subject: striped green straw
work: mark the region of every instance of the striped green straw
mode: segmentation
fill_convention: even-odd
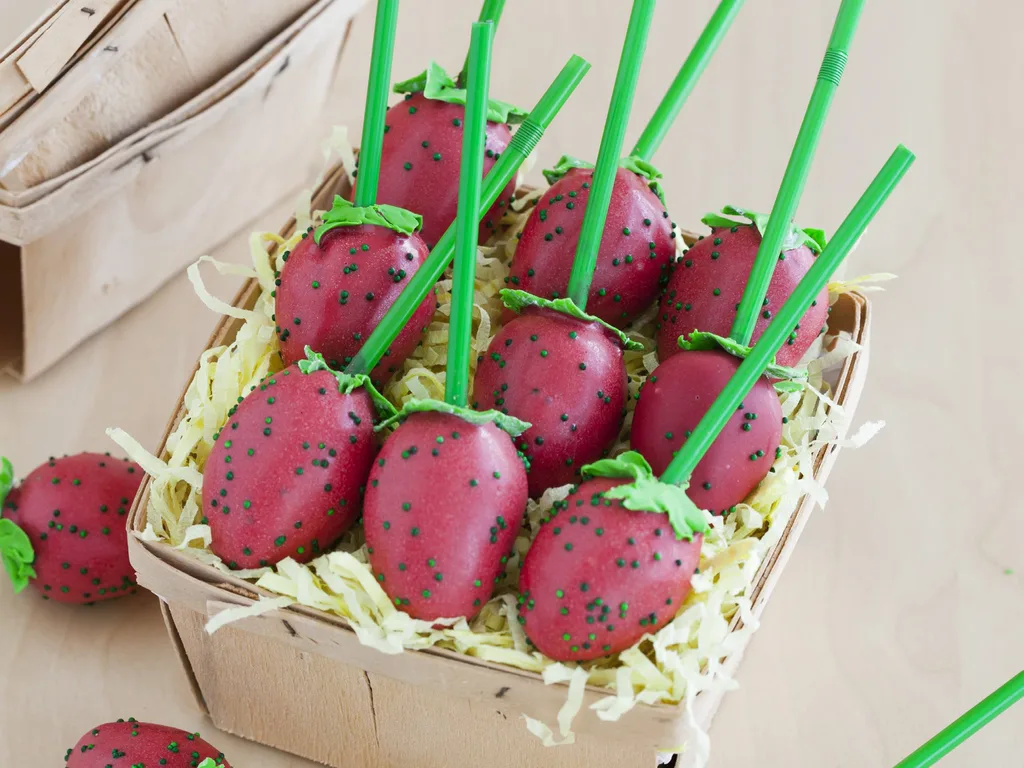
[[[1024,698],[1024,670],[1015,676],[895,766],[895,768],[927,768],[933,765],[963,742],[1022,698]]]
[[[484,179],[478,214],[479,222],[515,175],[521,165],[537,145],[545,132],[589,70],[591,65],[581,57],[573,55],[556,77],[523,123],[519,125],[510,143]],[[426,261],[411,277],[391,308],[373,330],[345,370],[348,374],[369,373],[383,357],[404,326],[409,322],[416,310],[451,262],[454,254],[456,225],[452,224],[431,251]]]
[[[647,38],[655,7],[655,0],[634,0],[597,159],[568,286],[568,296],[581,310],[586,308],[619,164],[622,149],[645,51]]]
[[[661,478],[662,482],[680,485],[689,481],[693,471],[743,400],[749,393],[810,303],[854,246],[915,159],[912,152],[901,144],[894,152],[788,299],[777,313],[761,337],[673,459]]]
[[[707,67],[743,5],[744,0],[722,0],[700,36],[634,147],[631,154],[649,162],[657,151],[692,91]]]
[[[494,25],[489,22],[473,23],[467,72],[468,88],[463,136],[458,207],[456,222],[456,239],[445,393],[446,403],[466,407],[468,394],[477,251],[479,230],[478,215],[481,195]]]
[[[478,19],[479,23],[491,22],[493,27],[492,38],[492,46],[493,44],[493,37],[497,30],[505,5],[505,0],[484,0]],[[468,53],[463,67],[456,79],[456,83],[457,87],[461,88],[465,87],[470,67],[470,56]]]
[[[782,181],[730,334],[731,338],[743,345],[749,345],[786,236],[796,213],[823,127],[846,65],[848,54],[863,8],[864,0],[842,0],[822,64]]]
[[[360,145],[359,175],[354,202],[356,206],[365,207],[376,203],[385,124],[398,15],[398,0],[378,0],[362,135]]]

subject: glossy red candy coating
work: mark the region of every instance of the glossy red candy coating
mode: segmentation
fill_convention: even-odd
[[[428,255],[427,247],[419,235],[404,235],[382,226],[361,225],[340,227],[327,231],[318,246],[311,232],[287,257],[276,291],[276,320],[282,355],[286,366],[305,358],[306,345],[323,355],[333,369],[342,371],[376,327]],[[371,372],[371,379],[380,387],[399,370],[407,357],[414,351],[433,315],[436,301],[434,293],[430,292],[390,347],[389,352]]]
[[[429,412],[412,414],[387,440],[370,474],[364,510],[364,522],[372,569],[389,597],[407,614],[422,620],[475,616],[492,594],[517,536],[528,498],[526,471],[509,435],[491,423],[476,426],[455,415]]]
[[[729,337],[737,308],[750,275],[761,237],[757,229],[747,224],[730,228],[714,229],[711,235],[697,242],[676,264],[659,306],[657,332],[658,355],[662,362],[679,352],[678,337],[696,330]],[[756,325],[752,342],[756,342],[767,327],[775,311],[783,305],[813,263],[815,254],[807,247],[801,246],[783,254],[776,265],[766,298]],[[824,288],[777,354],[779,365],[794,366],[799,362],[826,325],[828,310],[828,292]]]
[[[618,436],[625,414],[628,389],[622,347],[612,333],[599,323],[580,320],[549,309],[529,308],[501,329],[478,364],[474,385],[474,407],[480,410],[496,409],[533,424],[515,443],[530,461],[529,484],[531,497],[538,497],[548,488],[572,483],[580,479],[580,467],[604,456]]]
[[[591,660],[630,648],[647,633],[652,634],[673,619],[691,589],[690,581],[699,563],[702,538],[698,533],[691,541],[677,539],[666,515],[625,509],[620,501],[602,498],[605,491],[628,481],[620,479],[598,478],[584,482],[542,526],[525,557],[520,576],[520,618],[527,636],[542,653],[560,662]]]
[[[126,525],[128,512],[143,478],[143,471],[135,463],[96,453],[83,453],[49,461],[32,471],[19,486],[11,490],[4,504],[3,516],[18,525],[29,537],[35,556],[32,566],[37,576],[29,582],[47,599],[65,603],[86,604],[116,598],[135,591],[135,572],[128,558]]]
[[[634,413],[630,446],[646,458],[656,475],[661,475],[722,390],[735,373],[742,360],[723,351],[683,351],[659,365],[643,385]],[[768,473],[775,460],[782,433],[782,413],[780,401],[770,381],[762,376],[694,470],[687,493],[691,500],[703,509],[721,514],[748,497]]]
[[[649,187],[649,182],[633,172],[618,168],[586,311],[617,327],[624,327],[654,303],[667,280],[675,251],[674,228],[660,199]],[[593,175],[591,169],[572,169],[545,192],[524,227],[513,258],[509,287],[524,290],[545,299],[565,297]]]

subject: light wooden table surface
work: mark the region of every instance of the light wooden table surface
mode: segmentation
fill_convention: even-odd
[[[1020,439],[1024,418],[1017,391],[1024,376],[1017,332],[1024,274],[1018,243],[1021,210],[1024,63],[1018,38],[1024,7],[1004,3],[983,13],[958,0],[891,0],[870,2],[801,207],[801,221],[833,229],[898,140],[915,150],[921,159],[865,240],[847,274],[891,270],[902,278],[876,298],[872,369],[859,417],[888,420],[888,427],[866,448],[844,453],[828,485],[833,501],[813,518],[771,602],[739,674],[741,689],[727,696],[713,731],[713,767],[883,768],[895,762],[1024,666],[1024,510],[1020,498]],[[0,584],[0,766],[53,764],[80,734],[99,721],[130,715],[208,731],[195,709],[150,596],[82,611],[15,597]],[[670,204],[680,222],[692,224],[707,210],[728,202],[769,209],[808,94],[837,2],[774,0],[748,3],[657,160],[666,173]],[[0,382],[0,449],[25,471],[52,454],[111,448],[102,428],[118,424],[153,447],[178,393],[215,320],[181,278],[28,387]],[[596,150],[627,8],[626,0],[592,0],[582,18],[577,3],[510,2],[496,46],[496,61],[522,60],[525,66],[495,71],[493,90],[502,98],[532,104],[544,80],[573,49],[594,62],[594,70],[543,143],[539,162],[550,163],[563,151],[590,157]],[[394,73],[398,79],[420,70],[427,47],[457,68],[477,0],[446,0],[444,15],[435,3],[404,3]],[[715,4],[711,0],[662,3],[635,109],[633,137]],[[1023,704],[983,731],[942,764],[951,768],[1019,768],[1024,765]],[[345,61],[351,76],[339,120],[358,130],[369,47],[365,12]],[[218,734],[214,740],[240,768],[298,766],[307,764]],[[0,0],[0,43],[24,12],[23,0]],[[246,259],[243,236],[218,251],[223,258]],[[263,226],[276,230],[286,217],[287,205],[265,219]],[[231,281],[210,279],[223,296],[233,293]],[[528,39],[534,50],[528,56],[515,47]]]

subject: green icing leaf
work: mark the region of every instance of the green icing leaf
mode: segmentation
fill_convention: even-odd
[[[396,413],[396,409],[372,384],[369,376],[362,374],[349,374],[332,369],[326,362],[322,355],[313,351],[310,347],[306,345],[305,350],[307,359],[298,361],[297,365],[303,374],[310,374],[320,371],[326,371],[332,374],[338,382],[339,392],[349,394],[361,387],[367,389],[376,408],[378,415],[381,419],[391,419]]]
[[[805,385],[803,381],[781,380],[773,383],[773,386],[776,391],[781,394],[787,394],[802,391]]]
[[[423,92],[426,87],[429,69],[409,79],[395,83],[393,87],[393,92],[402,94]],[[436,66],[434,62],[430,62],[430,66]]]
[[[426,98],[465,106],[467,101],[467,90],[458,88],[456,83],[440,65],[432,60],[424,72],[410,79],[395,84],[393,89],[397,94],[422,93]],[[522,122],[529,113],[509,103],[494,99],[488,99],[487,121],[512,124]]]
[[[591,479],[597,477],[620,478],[629,478],[634,480],[646,477],[653,477],[653,471],[646,459],[639,453],[633,451],[627,451],[614,458],[600,460],[582,467],[581,473],[585,479]]]
[[[0,559],[13,585],[15,593],[20,593],[36,575],[31,565],[36,557],[28,535],[11,520],[0,518]]]
[[[34,561],[35,554],[28,535],[13,521],[0,517],[0,559],[14,587],[15,593],[20,593],[36,575],[31,565]],[[14,476],[12,464],[6,457],[0,457],[0,516],[2,516],[4,502],[14,484]]]
[[[221,768],[223,763],[216,762],[213,758],[207,758],[202,761],[196,768]]]
[[[644,345],[631,339],[622,331],[600,319],[588,314],[582,310],[569,298],[565,298],[553,300],[543,299],[527,292],[513,289],[504,289],[499,292],[506,307],[518,313],[529,307],[535,307],[549,309],[575,318],[585,322],[598,323],[611,333],[617,338],[624,349],[632,351],[643,351]]]
[[[687,351],[720,349],[738,358],[746,359],[751,351],[751,347],[745,346],[729,338],[722,337],[712,333],[695,331],[688,336],[684,335],[679,337],[678,343],[681,348]],[[806,380],[807,374],[804,370],[777,365],[774,361],[768,365],[765,371],[771,378],[784,379],[794,381]]]
[[[801,244],[807,245],[814,253],[819,254],[825,249],[828,241],[824,230],[815,228],[806,228],[799,230],[805,237]]]
[[[725,206],[721,211],[724,216],[717,213],[710,213],[702,218],[702,222],[709,227],[718,228],[730,228],[739,224],[752,224],[763,237],[766,230],[770,215],[754,212],[748,209],[731,206]],[[827,244],[827,239],[823,230],[810,228],[801,229],[792,224],[784,239],[782,248],[785,252],[805,245],[816,254],[820,254]],[[738,221],[729,217],[739,217],[748,221]]]
[[[703,512],[685,493],[688,483],[680,486],[663,483],[657,479],[647,461],[638,452],[628,451],[613,459],[606,459],[582,467],[583,478],[605,477],[610,478],[629,478],[633,482],[618,486],[604,492],[604,497],[621,500],[624,507],[631,510],[667,514],[678,540],[692,540],[695,534],[708,532],[709,527]]]
[[[620,167],[630,171],[648,180],[650,189],[657,195],[663,204],[665,203],[664,192],[659,180],[664,176],[654,165],[634,155],[620,160]],[[593,164],[568,155],[563,155],[554,168],[544,170],[543,174],[550,185],[554,184],[574,169],[594,169]]]
[[[451,415],[455,416],[469,423],[479,426],[492,423],[513,437],[517,437],[530,428],[531,424],[495,410],[490,410],[482,412],[436,400],[420,400],[414,399],[406,403],[400,411],[374,428],[379,431],[403,420],[411,414],[433,412]]]
[[[384,204],[377,204],[360,208],[339,195],[336,195],[332,208],[324,214],[322,225],[315,230],[314,240],[319,246],[325,234],[334,229],[345,226],[374,225],[384,227],[405,235],[410,235],[422,228],[423,217],[400,207]]]
[[[14,484],[14,476],[12,464],[6,457],[0,456],[0,515],[2,515],[3,505],[7,496]]]
[[[594,169],[593,164],[572,156],[563,155],[554,168],[541,171],[548,183],[552,185],[559,181],[573,169]]]
[[[648,186],[658,197],[664,206],[665,202],[664,190],[659,180],[664,176],[653,164],[635,155],[631,155],[620,162],[620,166],[648,180]]]

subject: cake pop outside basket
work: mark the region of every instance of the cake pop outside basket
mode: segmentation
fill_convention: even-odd
[[[610,692],[589,687],[573,724],[575,744],[548,748],[525,728],[523,714],[552,725],[566,700],[566,685],[545,685],[541,676],[439,648],[388,655],[360,643],[353,630],[339,617],[299,606],[244,619],[210,635],[204,630],[209,619],[230,608],[253,603],[266,592],[194,560],[165,544],[143,539],[151,483],[147,477],[129,516],[129,548],[139,583],[158,595],[167,627],[198,705],[221,730],[338,768],[377,768],[382,765],[444,768],[485,766],[492,768],[572,768],[599,765],[654,768],[660,751],[680,748],[693,738],[683,705],[639,705],[616,722],[602,722],[588,706]],[[870,302],[853,291],[840,296],[829,319],[830,333],[845,333],[862,347],[829,375],[835,401],[852,415],[864,386],[869,354]],[[803,496],[779,540],[760,565],[751,594],[753,615],[759,618],[816,502]],[[724,693],[720,691],[698,693],[693,707],[698,726],[708,730]],[[338,168],[314,196],[314,208],[326,209],[336,193],[348,193],[346,175]],[[218,323],[207,348],[231,343],[243,323],[227,316]],[[836,459],[839,447],[826,445],[814,457],[815,480],[823,484]],[[259,283],[251,279],[234,299],[233,306],[252,309],[260,293]],[[157,456],[165,452],[167,439],[183,416],[184,391],[169,422]],[[742,647],[723,660],[724,670],[731,675],[739,667]],[[284,236],[294,231],[294,219],[281,231]],[[736,617],[729,631],[743,626]]]

